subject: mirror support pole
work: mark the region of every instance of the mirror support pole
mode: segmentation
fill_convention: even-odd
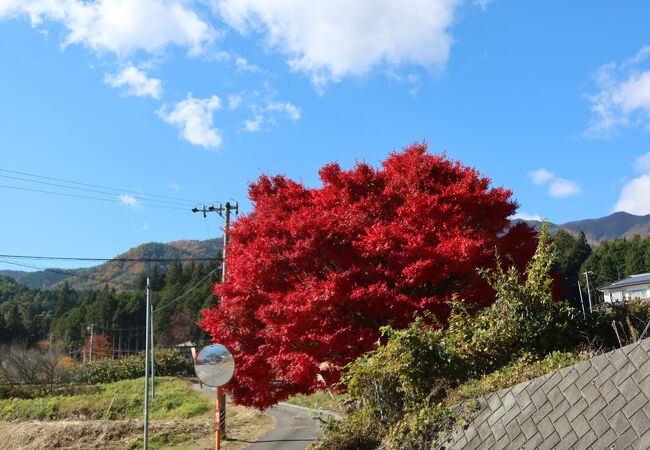
[[[221,399],[223,395],[221,387],[218,386],[215,399],[215,417],[214,421],[215,431],[215,450],[221,450],[221,411],[222,410],[221,406]]]

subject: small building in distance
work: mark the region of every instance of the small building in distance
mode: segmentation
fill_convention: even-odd
[[[619,302],[629,300],[635,298],[646,299],[650,299],[650,273],[632,275],[624,279],[615,282],[599,289],[604,295],[604,299],[605,303]]]

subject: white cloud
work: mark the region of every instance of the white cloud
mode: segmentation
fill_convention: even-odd
[[[220,98],[214,95],[208,98],[202,99],[194,98],[190,92],[187,98],[177,103],[169,110],[168,106],[164,105],[158,112],[161,118],[166,122],[174,125],[181,129],[181,134],[186,140],[195,145],[199,145],[207,148],[218,148],[222,142],[222,137],[220,131],[213,127],[213,112],[221,108],[221,103]]]
[[[518,219],[526,221],[542,221],[542,217],[536,214],[527,214],[523,212],[518,212],[518,213],[512,216],[511,219],[513,220]]]
[[[242,70],[240,71],[255,73],[260,71],[261,69],[257,66],[248,62],[245,58],[241,57],[236,57],[235,60],[235,64],[238,70]]]
[[[267,111],[280,112],[286,114],[288,118],[295,122],[300,119],[301,115],[301,109],[289,102],[270,102],[267,106]]]
[[[636,158],[635,163],[635,167],[642,175],[633,179],[624,185],[617,201],[614,207],[614,211],[625,211],[632,214],[641,215],[650,214],[650,151]]]
[[[257,132],[261,130],[261,126],[263,122],[263,116],[259,115],[258,115],[252,120],[246,120],[244,123],[244,130],[250,132]]]
[[[614,211],[625,211],[632,214],[641,215],[650,214],[650,174],[644,174],[639,177],[634,179],[623,186],[619,198],[614,207]]]
[[[580,192],[580,188],[575,181],[568,180],[561,178],[554,178],[550,183],[548,191],[549,195],[556,198],[566,198],[577,194]]]
[[[127,56],[141,50],[148,52],[158,52],[171,45],[187,48],[190,55],[198,55],[215,40],[218,34],[210,24],[188,7],[188,2],[184,0],[100,0],[94,1],[68,0],[0,0],[0,19],[16,17],[28,17],[34,27],[49,22],[61,23],[68,31],[62,45],[80,44],[99,52],[111,52],[121,56]]]
[[[181,188],[178,184],[171,182],[173,183],[169,183],[169,188],[177,192],[181,190]]]
[[[142,71],[133,66],[129,66],[118,73],[113,75],[107,73],[104,78],[104,82],[109,85],[116,88],[121,87],[126,87],[126,94],[138,96],[150,96],[159,100],[162,95],[162,85],[161,80],[153,78],[148,78],[146,74]]]
[[[142,210],[142,205],[140,201],[135,197],[133,195],[127,194],[119,194],[117,197],[119,201],[121,204],[132,208],[136,210]]]
[[[301,0],[215,0],[217,10],[226,22],[243,34],[254,32],[262,34],[266,45],[286,55],[291,69],[308,74],[317,87],[347,76],[363,75],[378,65],[398,66],[404,64],[413,64],[431,68],[443,68],[446,64],[453,40],[449,32],[459,0],[403,0],[399,2],[392,0],[313,0],[308,2]]]
[[[280,114],[284,115],[292,121],[295,122],[301,118],[301,109],[289,102],[281,102],[269,100],[262,106],[255,104],[251,105],[251,109],[256,116],[252,119],[246,120],[243,126],[243,130],[250,132],[255,132],[262,131],[262,123],[276,124],[276,115]]]
[[[494,1],[492,0],[474,0],[473,4],[478,6],[483,10],[485,11],[489,5]]]
[[[535,184],[543,184],[555,178],[555,175],[551,172],[543,168],[541,168],[536,170],[529,173],[529,177],[532,179]]]
[[[635,161],[635,167],[639,172],[646,173],[650,173],[650,152],[648,152],[643,155],[639,156]]]
[[[230,110],[234,110],[238,108],[241,104],[243,100],[243,96],[237,94],[235,95],[230,95],[228,98],[228,105]]]
[[[592,120],[585,134],[590,137],[608,137],[620,128],[630,126],[638,126],[650,128],[650,68],[642,66],[650,55],[650,46],[645,46],[636,55],[620,64],[610,63],[602,66],[597,70],[595,78],[598,91],[586,97],[591,102]]]
[[[536,170],[529,172],[529,176],[532,180],[534,184],[541,185],[548,184],[548,193],[551,197],[558,198],[566,198],[577,194],[581,191],[579,185],[574,181],[561,178],[557,176],[553,173],[543,168],[541,168]]]

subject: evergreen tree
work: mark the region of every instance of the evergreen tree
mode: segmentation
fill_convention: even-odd
[[[66,280],[63,287],[59,293],[58,300],[55,312],[55,320],[61,317],[70,309],[71,305],[71,293],[68,281]]]

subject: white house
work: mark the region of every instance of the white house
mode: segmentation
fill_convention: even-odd
[[[627,300],[634,298],[646,299],[650,299],[650,273],[632,275],[627,278],[617,281],[609,285],[601,287],[599,290],[604,294],[604,300],[606,303],[617,302]]]

